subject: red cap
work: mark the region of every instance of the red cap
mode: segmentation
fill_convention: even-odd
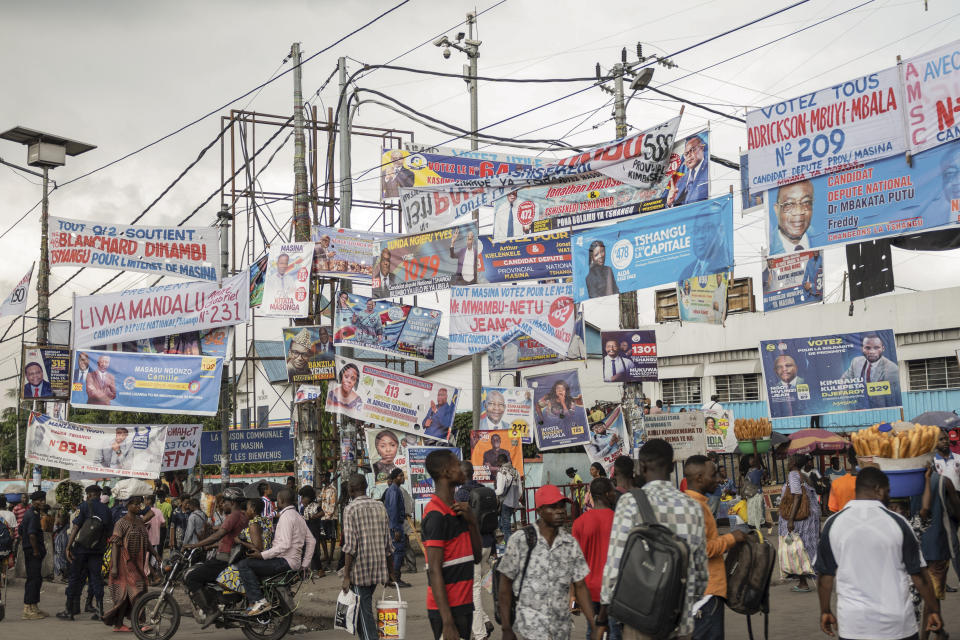
[[[960,433],[959,433],[955,430],[951,430],[948,435],[949,439],[949,440],[954,441],[960,440]]]
[[[560,502],[573,502],[563,494],[556,485],[548,484],[538,488],[534,495],[534,500],[536,507],[551,505]]]

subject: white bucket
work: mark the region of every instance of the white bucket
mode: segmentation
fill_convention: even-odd
[[[397,600],[385,600],[384,588],[381,589],[381,597],[376,606],[378,635],[381,640],[404,640],[406,631],[407,605],[402,599],[398,585],[395,585],[397,590]]]

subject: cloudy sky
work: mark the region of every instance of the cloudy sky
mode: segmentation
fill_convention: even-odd
[[[53,192],[51,214],[92,221],[128,223],[145,209],[216,136],[230,107],[280,115],[292,113],[292,73],[244,97],[253,88],[287,70],[291,42],[301,41],[305,57],[315,55],[398,2],[209,0],[205,2],[55,1],[5,4],[0,30],[0,54],[4,67],[4,90],[0,102],[0,130],[21,125],[95,144],[97,149],[72,160],[51,174],[61,185],[110,164]],[[457,52],[447,61],[431,43],[439,35],[460,32],[466,11],[479,12],[480,75],[523,78],[584,77],[618,62],[624,46],[634,61],[639,41],[647,54],[669,55],[790,4],[723,0],[662,3],[495,0],[477,4],[452,0],[410,0],[377,22],[308,61],[303,68],[304,95],[323,113],[337,102],[336,78],[320,90],[341,56],[347,56],[349,71],[395,59],[398,65],[457,73],[467,58]],[[925,12],[923,0],[813,0],[673,57],[676,69],[657,68],[653,85],[742,118],[744,111],[894,65],[898,54],[909,57],[945,43],[956,33],[960,6],[935,0]],[[480,126],[503,137],[557,139],[586,147],[615,137],[609,95],[587,84],[510,84],[482,82],[479,91]],[[39,253],[39,208],[17,221],[40,200],[38,179],[0,165],[0,256],[0,294],[5,295]],[[469,102],[464,81],[380,69],[358,79],[357,86],[379,90],[418,110],[461,127],[469,127]],[[220,182],[221,147],[216,146],[140,221],[146,225],[176,224],[205,200]],[[893,250],[898,290],[931,289],[955,285],[957,253],[915,254]],[[687,106],[681,126],[682,134],[711,126],[712,154],[734,160],[747,141],[743,124]],[[468,148],[468,142],[432,130],[376,105],[362,105],[354,124],[413,131],[417,142]],[[762,215],[741,213],[736,213],[736,275],[758,277],[764,230]],[[353,170],[358,198],[376,200],[379,140],[354,139]],[[679,104],[642,92],[628,103],[628,124],[642,129],[677,114]],[[279,152],[260,180],[264,190],[292,191],[292,143],[280,148],[281,137],[265,153]],[[51,299],[53,315],[70,306],[72,294],[86,295],[116,273],[88,269]],[[826,290],[837,300],[845,260],[841,248],[826,251]],[[281,201],[260,208],[264,228],[287,230],[291,204]],[[616,298],[589,303],[586,318],[605,327],[615,318]],[[712,194],[739,188],[735,171],[712,165]],[[0,377],[13,374],[19,339],[0,343]],[[0,141],[0,159],[25,165],[25,148]],[[190,221],[197,226],[211,225],[221,201],[216,197]],[[126,273],[107,290],[147,285],[152,276]],[[653,322],[653,290],[640,292],[641,322]],[[377,212],[356,209],[354,227],[378,227]],[[211,116],[127,159],[117,160],[212,112]],[[52,288],[62,284],[74,270],[60,267],[51,276]],[[421,296],[423,306],[445,305],[444,297]],[[258,127],[259,142],[273,132]]]

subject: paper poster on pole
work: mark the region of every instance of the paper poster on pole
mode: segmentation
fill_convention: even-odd
[[[0,317],[11,317],[20,316],[25,313],[27,306],[27,302],[34,265],[33,262],[27,273],[23,276],[17,285],[3,301],[0,305]]]
[[[418,437],[414,435],[387,428],[381,428],[370,426],[365,429],[366,446],[368,458],[374,478],[376,484],[385,487],[389,482],[389,476],[392,471],[397,468],[401,469],[407,477],[405,484],[410,490],[409,481],[410,473],[408,448],[418,445]]]
[[[809,251],[788,254],[765,259],[765,267],[762,274],[763,304],[765,312],[794,307],[823,301],[823,256],[821,251]]]
[[[412,359],[433,361],[435,352],[435,342],[442,318],[442,311],[369,298],[340,291],[337,296],[333,342],[338,347],[357,347]]]
[[[729,410],[708,409],[702,411],[704,418],[704,430],[706,441],[706,448],[707,452],[730,453],[737,450],[738,442],[733,428],[734,424],[734,413]]]
[[[960,123],[958,119],[960,100],[960,78],[957,73],[960,63],[960,41],[954,41],[938,48],[903,61],[899,68],[904,89],[905,108],[909,115],[907,119],[907,132],[911,154],[916,154],[924,150],[960,139]]]
[[[70,393],[70,350],[68,346],[58,346],[41,347],[34,345],[24,345],[22,351],[23,379],[22,377],[21,400],[49,400],[68,401]]]
[[[674,460],[679,461],[684,460],[692,455],[703,455],[706,451],[706,438],[703,411],[689,411],[680,413],[665,413],[644,415],[644,423],[645,441],[657,438],[664,439],[672,445],[674,450]]]
[[[386,238],[397,237],[393,234],[319,226],[314,226],[311,230],[311,236],[314,243],[314,274],[319,276],[349,278],[361,282],[369,283],[372,273],[377,243]]]
[[[590,424],[590,442],[583,446],[591,463],[597,462],[601,464],[609,477],[613,478],[613,468],[616,458],[622,455],[629,455],[631,443],[621,409],[619,405],[614,405],[611,411],[606,413],[599,411],[598,419],[594,419],[593,412],[588,417]]]
[[[509,430],[495,430],[491,431],[471,431],[471,461],[474,466],[474,480],[483,483],[495,483],[497,474],[500,468],[499,457],[503,454],[508,456],[512,464],[519,474],[523,476],[523,464],[522,441],[519,437],[511,437]]]
[[[535,432],[537,445],[542,451],[576,445],[587,445],[590,439],[587,417],[583,405],[583,398],[577,370],[568,370],[533,376],[525,376],[526,385],[534,390]]]
[[[657,345],[656,332],[652,330],[629,330],[601,331],[601,344],[604,354],[602,361],[604,382],[641,382],[658,380]]]
[[[445,447],[411,446],[408,450],[409,467],[410,471],[409,476],[411,488],[411,494],[415,501],[424,502],[430,500],[435,491],[435,487],[432,477],[426,472],[425,461],[427,456],[432,452],[438,450],[447,450],[454,454],[459,459],[464,458],[461,449],[457,447]]]
[[[287,378],[289,383],[296,383],[332,380],[335,376],[334,348],[329,329],[321,326],[296,326],[282,329]]]
[[[679,313],[681,322],[692,322],[714,324],[723,324],[727,310],[727,292],[732,274],[725,272],[715,274],[695,276],[677,283],[677,296]]]
[[[520,437],[525,445],[533,442],[534,409],[533,390],[526,387],[493,387],[483,386],[481,390],[481,408],[479,430],[508,430],[512,437]]]
[[[270,246],[267,268],[265,273],[263,301],[260,307],[261,315],[272,317],[303,318],[309,314],[309,289],[314,249],[313,243],[290,243]]]
[[[481,248],[478,238],[477,223],[473,221],[455,227],[413,235],[407,235],[379,241],[372,277],[372,298],[385,298],[408,295],[446,289],[456,285],[469,285],[478,283],[478,271],[481,265]]]

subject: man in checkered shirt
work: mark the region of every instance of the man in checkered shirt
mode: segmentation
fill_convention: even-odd
[[[663,439],[651,439],[639,451],[640,476],[645,482],[642,489],[645,493],[660,524],[669,528],[687,543],[690,550],[686,596],[678,628],[672,637],[683,638],[690,636],[694,629],[694,615],[691,608],[704,594],[709,578],[705,542],[705,530],[702,508],[699,504],[675,488],[669,479],[673,468],[673,447]],[[606,564],[604,568],[601,590],[601,607],[596,619],[594,639],[599,640],[607,629],[607,610],[619,578],[619,569],[626,542],[631,530],[641,522],[638,506],[632,494],[628,492],[619,497],[616,507]],[[644,638],[637,630],[624,625],[622,638],[629,640]]]

